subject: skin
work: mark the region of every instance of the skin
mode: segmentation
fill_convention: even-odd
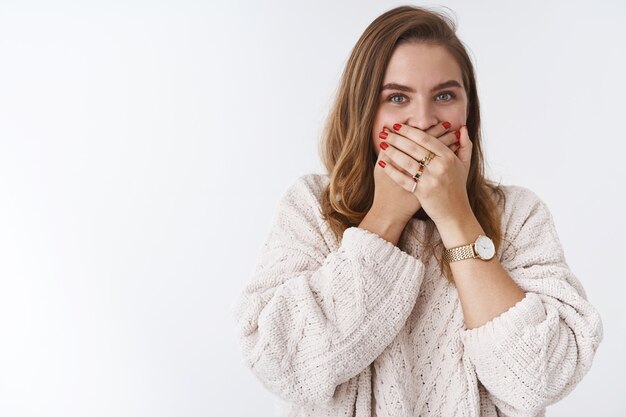
[[[473,243],[480,234],[485,234],[470,206],[466,186],[471,159],[472,145],[465,123],[467,117],[468,101],[462,82],[461,71],[453,56],[440,46],[414,41],[397,45],[386,70],[383,85],[395,83],[410,87],[413,93],[394,89],[382,91],[372,133],[372,138],[379,160],[387,163],[384,168],[377,164],[374,170],[375,194],[372,207],[359,226],[376,234],[396,245],[402,232],[414,213],[422,207],[434,222],[446,249]],[[525,293],[510,277],[495,257],[488,261],[470,259],[454,262],[450,265],[464,313],[465,322],[468,329],[479,327],[503,313],[525,297]],[[431,152],[436,155],[425,168],[414,192],[412,174],[418,171],[418,162]],[[460,87],[449,87],[442,90],[431,90],[437,85],[450,80],[459,82]],[[378,136],[383,129],[389,133],[384,140]],[[457,146],[454,131],[460,131],[460,139]],[[382,141],[389,145],[386,150],[379,149]],[[452,123],[449,129],[442,127],[445,121]],[[393,124],[402,125],[394,131]]]
[[[460,87],[448,88],[432,91],[433,87],[445,81],[454,80],[463,85],[460,68],[448,52],[442,47],[411,42],[397,45],[386,70],[383,86],[392,83],[403,85],[414,89],[414,93],[396,89],[382,90],[379,99],[379,105],[373,126],[372,139],[375,150],[380,159],[404,172],[406,178],[393,177],[395,170],[390,170],[393,182],[384,176],[377,165],[375,172],[375,180],[385,184],[381,187],[376,187],[374,206],[384,207],[387,216],[398,223],[406,223],[421,206],[420,199],[403,191],[410,191],[414,182],[411,177],[419,169],[417,160],[428,156],[428,151],[409,139],[389,133],[390,137],[385,140],[396,148],[409,155],[418,155],[413,160],[389,148],[380,156],[380,144],[383,140],[378,135],[384,129],[394,133],[392,126],[396,123],[405,123],[432,135],[454,151],[458,151],[457,139],[454,134],[465,122],[468,99],[464,89]],[[404,165],[399,165],[390,157],[392,153]],[[453,125],[446,130],[441,124],[446,121]]]

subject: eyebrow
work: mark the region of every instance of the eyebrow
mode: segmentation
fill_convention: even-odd
[[[413,88],[400,84],[391,82],[386,84],[382,87],[381,92],[385,90],[396,90],[413,93],[417,92]],[[451,80],[444,82],[437,85],[431,89],[431,92],[446,88],[454,87],[463,88],[459,82],[455,80]]]

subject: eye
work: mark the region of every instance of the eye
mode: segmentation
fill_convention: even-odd
[[[393,98],[407,98],[405,95],[401,94],[393,94],[388,97],[388,101],[390,101],[393,103],[403,103],[404,101],[393,100],[395,99]]]
[[[441,101],[449,101],[455,98],[456,97],[454,93],[450,92],[443,92],[439,94],[438,93],[437,97],[445,96],[449,96],[449,98],[448,99],[440,100]]]

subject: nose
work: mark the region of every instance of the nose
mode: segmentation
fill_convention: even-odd
[[[439,122],[438,118],[435,111],[431,105],[423,101],[418,102],[414,102],[416,103],[408,109],[406,124],[417,128],[421,130],[426,130],[435,125]]]

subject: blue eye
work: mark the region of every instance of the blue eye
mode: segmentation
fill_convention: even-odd
[[[449,92],[443,92],[436,96],[439,97],[447,95],[451,97],[449,99],[441,100],[444,101],[449,101],[456,97],[455,96],[453,93]]]
[[[388,97],[388,101],[393,102],[391,103],[401,104],[407,101],[408,99],[407,95],[401,94],[393,94]],[[440,101],[447,102],[452,100],[457,97],[454,93],[450,92],[442,92],[435,97],[439,100],[436,101]],[[443,96],[448,98],[439,99],[439,98]]]
[[[388,100],[394,103],[402,103],[405,101],[397,101],[393,99],[397,97],[402,98],[406,98],[406,96],[402,94],[392,94],[392,95],[388,97]]]

